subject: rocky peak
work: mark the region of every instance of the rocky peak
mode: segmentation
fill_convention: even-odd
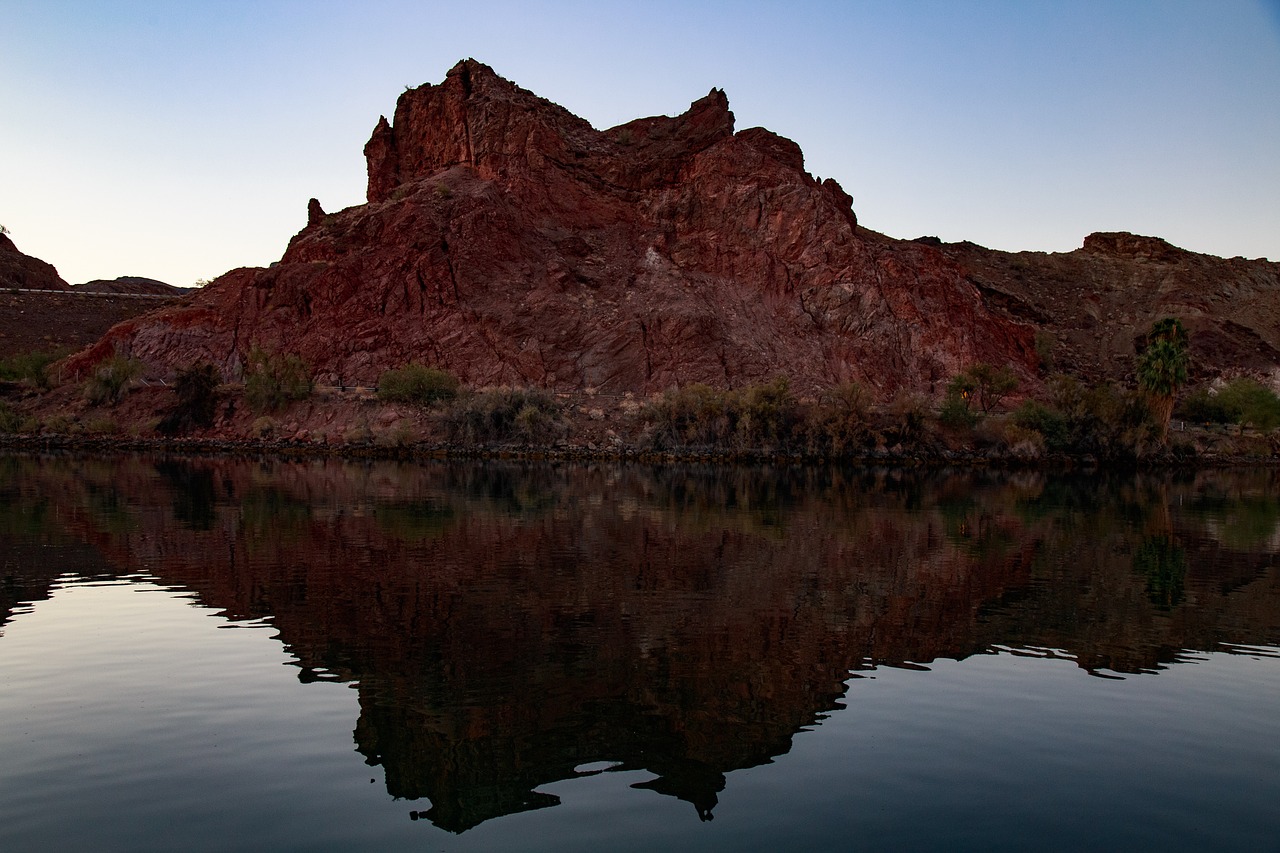
[[[797,393],[811,395],[837,384],[857,380],[886,400],[902,389],[933,394],[969,362],[1009,364],[1027,379],[1035,372],[1034,328],[992,311],[963,268],[929,247],[894,241],[857,227],[850,198],[836,181],[809,176],[798,144],[759,127],[736,133],[727,96],[715,88],[677,116],[648,116],[603,131],[469,59],[454,66],[440,83],[403,91],[391,120],[381,116],[366,146],[369,203],[325,215],[317,202],[308,206],[308,223],[271,269],[233,271],[191,297],[188,304],[117,329],[97,347],[71,360],[69,372],[83,372],[107,352],[127,352],[160,375],[206,359],[234,377],[253,346],[299,354],[322,381],[375,382],[384,370],[418,360],[453,372],[470,385],[524,385],[625,395],[702,382],[730,388],[785,375]]]
[[[70,288],[69,284],[61,278],[54,266],[42,260],[22,253],[7,235],[0,233],[0,287],[8,288],[42,290],[66,290]]]
[[[1127,232],[1095,232],[1086,237],[1083,244],[1083,251],[1123,258],[1150,260],[1161,262],[1176,262],[1189,254],[1187,251],[1174,246],[1161,238],[1137,235]]]

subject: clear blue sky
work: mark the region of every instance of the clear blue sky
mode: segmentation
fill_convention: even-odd
[[[840,2],[282,2],[80,2],[0,0],[0,219],[21,249],[55,264],[69,282],[134,274],[186,285],[238,266],[269,264],[303,224],[311,195],[331,211],[364,201],[363,143],[406,85],[439,82],[453,62],[469,56],[603,128],[644,115],[679,113],[714,86],[726,89],[740,129],[760,124],[800,143],[810,172],[841,181],[863,225],[902,238],[931,235],[1009,250],[1071,251],[1093,230],[1130,230],[1213,255],[1280,258],[1280,0],[875,0]]]

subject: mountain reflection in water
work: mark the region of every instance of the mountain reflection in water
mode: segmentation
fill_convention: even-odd
[[[298,664],[301,680],[339,680],[359,690],[355,748],[382,771],[391,796],[431,803],[412,815],[458,833],[493,817],[557,804],[540,786],[609,769],[647,770],[657,778],[635,785],[689,802],[710,820],[729,773],[789,752],[793,736],[841,706],[850,672],[1009,650],[1072,658],[1091,673],[1109,676],[1156,672],[1196,651],[1280,644],[1279,483],[1275,472],[1093,477],[1033,474],[861,472],[828,469],[247,461],[236,459],[2,457],[0,464],[0,544],[5,544],[0,630],[17,608],[38,607],[64,571],[146,577],[186,589],[233,620],[269,620]]]

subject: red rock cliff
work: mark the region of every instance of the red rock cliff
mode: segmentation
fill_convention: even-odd
[[[368,203],[328,215],[312,204],[306,226],[273,268],[232,270],[195,296],[190,303],[120,327],[72,364],[83,368],[115,349],[143,359],[158,374],[207,358],[234,376],[252,346],[299,352],[325,378],[373,382],[383,370],[417,359],[451,370],[467,382],[646,392],[695,381],[732,386],[785,374],[801,392],[848,380],[862,381],[886,397],[900,387],[932,390],[972,360],[1010,363],[1027,374],[1034,363],[1032,326],[990,311],[960,265],[932,246],[888,239],[858,226],[849,195],[833,180],[819,181],[805,171],[799,146],[758,127],[736,133],[725,93],[715,89],[680,116],[644,118],[603,131],[498,76],[484,65],[469,59],[452,68],[442,83],[404,92],[391,122],[380,118],[368,143]]]

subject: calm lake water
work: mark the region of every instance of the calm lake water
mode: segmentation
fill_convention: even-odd
[[[1280,480],[1276,471],[1084,476],[721,468],[0,456],[0,845],[10,851],[379,850],[1275,850],[1280,842]]]

